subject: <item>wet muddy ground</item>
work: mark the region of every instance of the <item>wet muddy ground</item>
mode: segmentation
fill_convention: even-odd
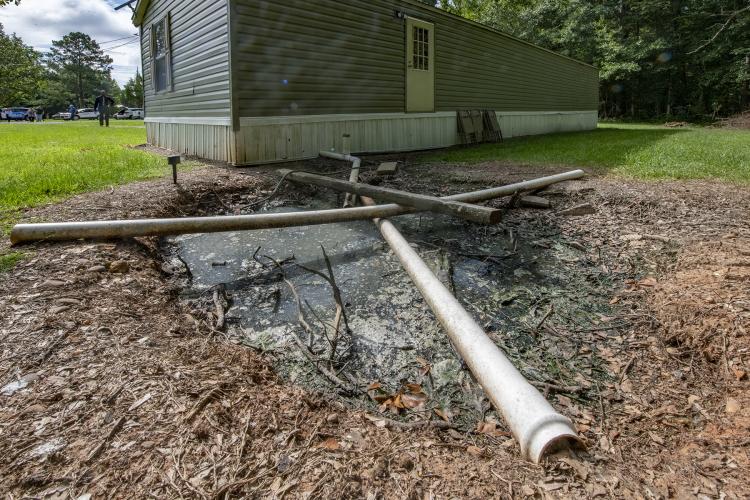
[[[228,335],[241,344],[265,352],[283,378],[312,390],[337,389],[301,355],[292,335],[309,338],[298,322],[298,308],[295,296],[272,260],[287,262],[285,274],[298,290],[307,322],[322,324],[333,319],[335,303],[329,283],[300,266],[326,271],[322,250],[326,250],[346,307],[350,331],[343,336],[332,359],[340,376],[362,390],[377,383],[383,393],[395,393],[406,384],[422,385],[430,402],[419,417],[431,408],[466,425],[480,421],[491,412],[482,393],[423,300],[372,223],[366,221],[308,227],[184,236],[168,239],[169,247],[190,269],[189,285],[181,294],[187,299],[210,295],[217,285],[227,290],[232,303],[227,312]],[[566,392],[578,399],[595,397],[588,391],[607,376],[595,354],[581,359],[574,355],[595,327],[604,337],[617,335],[623,324],[613,320],[613,307],[608,302],[625,275],[596,267],[581,244],[563,237],[556,221],[542,211],[510,209],[503,224],[486,227],[434,214],[415,214],[395,218],[401,231],[469,311],[478,316],[499,347],[518,365],[525,376],[546,392]],[[295,192],[291,202],[276,198],[270,212],[333,208],[339,199],[334,193],[317,192],[314,197]],[[310,343],[314,352],[331,355],[322,330]],[[348,397],[347,403],[365,409],[374,404],[366,397]],[[556,329],[565,328],[564,336]]]
[[[750,320],[748,189],[714,182],[644,182],[594,175],[546,191],[554,209],[545,211],[506,207],[508,198],[491,203],[507,210],[502,225],[487,228],[439,217],[412,216],[395,219],[407,238],[436,270],[493,339],[560,412],[572,418],[588,450],[535,466],[523,460],[514,442],[456,356],[419,295],[369,223],[261,233],[105,242],[40,243],[22,248],[28,257],[1,280],[0,310],[0,487],[15,497],[173,497],[478,498],[501,497],[743,498],[748,495],[750,413],[748,324]],[[184,174],[177,189],[167,179],[129,185],[26,212],[25,220],[70,220],[238,213],[269,194],[278,179],[264,170],[234,171],[215,167]],[[306,317],[317,333],[312,346],[323,356],[331,348],[320,333],[333,314],[330,286],[298,264],[320,271],[326,267],[318,242],[323,242],[349,313],[351,334],[332,359],[337,371],[349,384],[376,390],[344,395],[302,357],[290,334],[308,338],[299,327],[289,288],[267,256],[277,260],[302,298]],[[404,170],[385,185],[441,196],[563,171],[511,165],[430,166],[404,155]],[[261,210],[286,210],[340,205],[340,198],[324,190],[288,187]],[[225,328],[217,329],[213,290],[224,283],[229,306]],[[386,404],[389,395],[417,385],[423,395],[407,408]],[[559,209],[589,203],[594,212],[580,217],[561,216]],[[338,170],[342,164],[310,161],[303,169]]]

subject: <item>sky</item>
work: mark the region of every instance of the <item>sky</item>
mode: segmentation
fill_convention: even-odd
[[[22,0],[19,6],[11,5],[0,8],[0,20],[6,33],[16,33],[27,44],[42,52],[48,51],[53,40],[58,40],[71,31],[78,31],[88,34],[97,41],[105,52],[114,60],[112,76],[121,86],[134,76],[140,65],[140,54],[137,35],[138,31],[131,23],[131,10],[126,7],[116,12],[112,9],[126,0]]]

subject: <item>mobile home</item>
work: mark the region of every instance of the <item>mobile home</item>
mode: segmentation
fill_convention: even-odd
[[[504,137],[593,129],[597,126],[598,72],[595,68],[414,0],[138,0],[132,21],[140,28],[145,90],[146,122],[149,143],[188,154],[242,165],[315,157],[320,150],[341,150],[344,133],[350,136],[352,152],[406,151],[450,146],[461,142],[457,113],[468,110],[493,110]]]

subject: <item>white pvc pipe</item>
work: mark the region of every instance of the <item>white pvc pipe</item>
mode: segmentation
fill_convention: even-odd
[[[352,167],[349,179],[350,182],[358,182],[361,163],[361,159],[357,157],[352,156],[347,152],[343,154],[325,151],[321,151],[319,155],[326,157],[348,161],[352,163]],[[354,205],[356,201],[356,195],[346,192],[344,204],[344,209]],[[344,150],[348,150],[347,145]]]
[[[393,223],[384,219],[373,220],[449,336],[454,345],[495,407],[503,416],[519,444],[523,455],[538,464],[547,453],[570,446],[580,441],[571,421],[556,411],[542,395],[527,381],[452,294],[434,274],[401,234]],[[365,197],[360,197],[365,205],[375,205],[374,201]]]

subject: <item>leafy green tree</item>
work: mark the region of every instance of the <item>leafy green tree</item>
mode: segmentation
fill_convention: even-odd
[[[60,40],[53,41],[51,50],[46,55],[46,62],[48,67],[58,81],[62,83],[64,87],[75,95],[78,107],[82,107],[89,101],[93,101],[94,96],[102,89],[110,90],[113,88],[111,74],[113,59],[103,52],[98,43],[85,33],[73,32],[66,35]]]
[[[3,25],[0,23],[0,105],[14,106],[27,103],[33,98],[43,82],[43,70],[40,60],[40,54],[27,45],[15,34],[8,35],[4,32]]]
[[[143,107],[144,101],[143,78],[138,70],[135,77],[130,79],[124,86],[120,94],[119,102],[124,105],[130,107]]]

